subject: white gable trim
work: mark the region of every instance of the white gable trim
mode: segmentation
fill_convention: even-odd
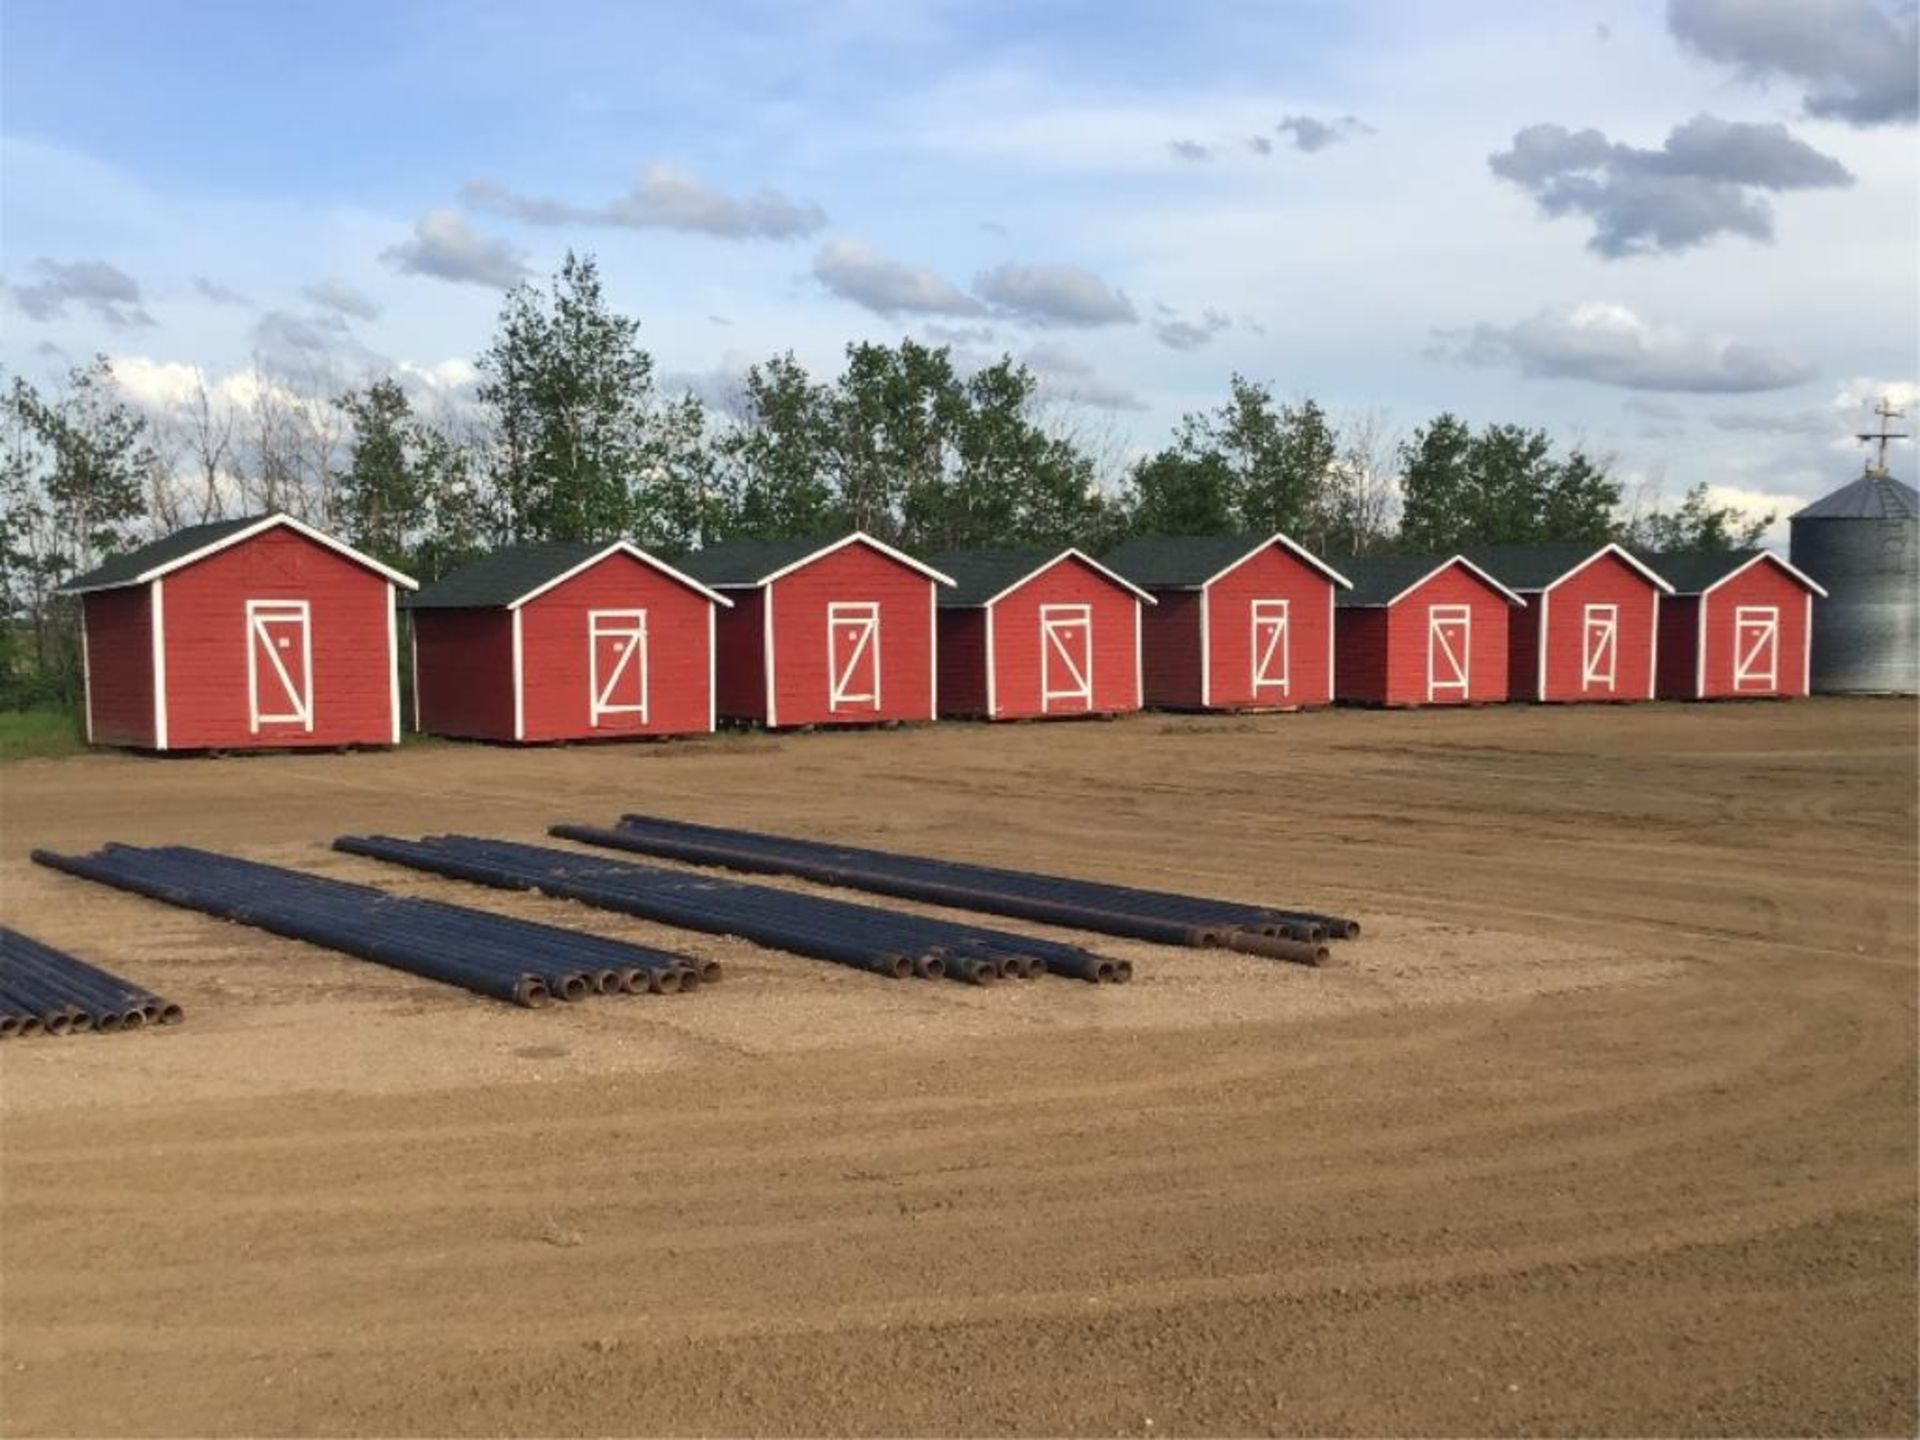
[[[882,542],[862,531],[856,531],[842,539],[822,547],[755,581],[737,582],[729,588],[749,588],[769,585],[789,574],[853,544],[864,544],[938,582],[953,588],[957,584],[954,580],[911,556]]]
[[[1676,593],[1673,585],[1617,543],[1609,542],[1544,587],[1544,590],[1550,590],[1569,580],[1586,568],[1610,554],[1619,559],[1650,582],[1662,593],[1670,595]]]
[[[1353,589],[1352,581],[1285,534],[1276,532],[1203,582],[1201,588],[1210,586],[1266,549],[1278,544],[1307,565],[1324,575],[1339,588]]]
[[[1157,604],[1155,598],[1145,590],[1075,547],[1069,547],[1011,582],[1001,590],[980,603],[985,606],[991,606],[1050,569],[1069,559],[1077,559],[1108,579],[1121,586],[1146,604]]]
[[[274,528],[286,527],[409,590],[418,590],[417,581],[288,515],[274,513],[187,554],[165,562],[128,579],[105,584],[68,589],[63,593],[82,594],[149,583]]]
[[[1520,595],[1510,589],[1485,570],[1463,555],[1456,555],[1450,557],[1388,599],[1384,604],[1389,607],[1396,604],[1446,569],[1455,564],[1460,564],[1507,599],[1511,605],[1524,606],[1525,602]]]
[[[1762,551],[1699,592],[1702,597],[1721,587],[1760,563],[1769,562],[1775,565],[1814,594],[1824,598],[1828,596],[1827,590],[1788,561],[1769,551]]]
[[[624,553],[717,604],[732,608],[732,601],[628,541],[620,540],[612,543],[560,574],[553,577],[507,603],[507,609],[517,609],[617,553]]]

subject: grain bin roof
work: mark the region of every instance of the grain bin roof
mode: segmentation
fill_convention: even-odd
[[[410,609],[516,608],[611,554],[623,553],[712,600],[730,606],[732,602],[627,541],[592,541],[584,542],[539,542],[506,547],[472,562],[422,590],[407,602]]]
[[[1106,564],[1136,584],[1153,588],[1200,589],[1267,546],[1278,544],[1343,588],[1348,582],[1345,575],[1282,533],[1267,536],[1235,535],[1142,536],[1124,542],[1103,557]]]
[[[270,529],[286,527],[410,590],[418,586],[413,579],[284,513],[275,512],[189,526],[109,560],[92,570],[68,580],[59,587],[60,593],[74,594],[144,584]]]
[[[1796,512],[1790,519],[1845,519],[1890,520],[1913,519],[1920,515],[1920,491],[1884,473],[1868,473]]]
[[[967,608],[987,605],[1030,578],[1062,560],[1075,559],[1150,604],[1155,603],[1151,595],[1105,565],[1074,548],[1057,551],[1034,549],[985,549],[944,552],[930,557],[928,563],[953,579],[954,588],[940,592],[939,605],[948,608]]]

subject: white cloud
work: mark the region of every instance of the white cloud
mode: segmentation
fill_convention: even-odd
[[[140,285],[130,274],[103,260],[58,261],[42,257],[33,261],[32,268],[41,278],[26,285],[10,285],[6,288],[14,303],[28,318],[41,322],[63,320],[69,305],[79,306],[116,329],[149,327],[155,323],[144,307]]]
[[[344,282],[333,278],[326,278],[303,287],[301,295],[324,309],[347,318],[368,321],[378,320],[382,310],[377,302]]]
[[[524,254],[501,239],[479,234],[459,212],[442,209],[428,212],[416,222],[412,238],[382,252],[381,259],[399,272],[507,290],[530,275]]]
[[[491,180],[473,181],[463,188],[462,197],[473,208],[542,225],[586,225],[693,232],[729,239],[788,239],[815,233],[827,224],[827,214],[815,203],[794,201],[772,188],[738,199],[690,174],[657,164],[643,171],[627,194],[600,206],[581,206],[562,201],[519,194]]]
[[[1023,264],[1007,262],[982,272],[974,279],[973,292],[1004,313],[1033,324],[1084,327],[1137,323],[1138,315],[1129,297],[1097,276],[1077,266],[1062,264]]]
[[[1781,76],[1804,87],[1803,106],[1808,115],[1864,126],[1914,121],[1920,110],[1920,70],[1914,59],[1920,44],[1920,20],[1911,4],[1888,9],[1870,0],[1668,0],[1668,22],[1675,39],[1704,58],[1731,66],[1754,83]]]
[[[840,237],[822,248],[813,262],[813,274],[829,291],[877,314],[891,318],[903,314],[976,315],[983,312],[984,306],[930,269],[914,266],[881,255],[861,240]]]
[[[1636,390],[1705,393],[1745,393],[1787,388],[1810,380],[1815,369],[1803,359],[1767,348],[1725,338],[1694,335],[1675,327],[1654,325],[1619,303],[1592,302],[1569,307],[1550,308],[1508,327],[1482,323],[1465,330],[1437,331],[1436,356],[1475,365],[1511,367],[1530,377],[1572,379]]]

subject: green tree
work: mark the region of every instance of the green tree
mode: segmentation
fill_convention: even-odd
[[[1139,534],[1226,534],[1238,529],[1233,501],[1232,477],[1222,458],[1216,455],[1188,456],[1168,448],[1137,463],[1129,475],[1123,502],[1127,530]]]
[[[1443,550],[1465,545],[1609,538],[1621,490],[1604,463],[1578,449],[1559,459],[1546,432],[1513,425],[1488,425],[1476,434],[1455,416],[1444,414],[1415,432],[1403,448],[1401,544],[1411,551]]]
[[[159,462],[148,421],[121,397],[105,356],[71,370],[51,398],[17,375],[0,398],[0,584],[6,607],[5,624],[15,632],[1,684],[15,703],[24,697],[78,698],[80,666],[76,608],[53,594],[60,583],[135,544],[147,515],[147,497],[156,484]]]
[[[428,472],[421,462],[421,430],[405,392],[393,378],[383,378],[360,390],[339,395],[333,403],[352,423],[347,469],[334,473],[332,493],[335,520],[353,546],[390,564],[403,567],[411,562],[413,546],[429,510]]]
[[[724,500],[723,523],[727,535],[740,538],[771,538],[819,533],[834,523],[831,397],[827,388],[816,384],[790,351],[749,369],[743,381],[743,416],[722,438],[718,446],[719,488]]]
[[[1035,546],[1096,545],[1105,517],[1092,459],[1064,436],[1049,433],[1037,420],[1039,381],[1027,367],[1006,357],[973,373],[964,381],[956,469],[949,481],[936,528],[916,538],[930,548],[983,548],[1010,544]]]
[[[499,443],[494,481],[510,538],[548,540],[598,539],[625,534],[650,521],[655,505],[642,491],[652,455],[648,445],[654,413],[651,358],[638,342],[639,321],[614,312],[607,304],[595,260],[569,252],[549,289],[523,283],[507,296],[495,337],[478,363],[483,378],[477,396],[490,413]]]
[[[1712,505],[1705,482],[1689,488],[1678,507],[1670,510],[1657,506],[1627,524],[1623,538],[1629,543],[1654,552],[1719,551],[1753,548],[1777,520],[1774,511],[1759,516],[1732,506]]]

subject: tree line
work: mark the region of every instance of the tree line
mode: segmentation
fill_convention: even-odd
[[[1447,413],[1397,439],[1376,415],[1338,422],[1313,399],[1277,400],[1270,386],[1236,374],[1220,407],[1184,416],[1163,448],[1128,462],[1046,400],[1040,377],[1010,356],[969,369],[946,346],[849,344],[839,376],[822,380],[787,352],[750,367],[724,407],[661,386],[635,320],[609,305],[593,258],[570,254],[548,284],[525,284],[507,295],[469,404],[423,408],[395,375],[340,390],[260,366],[217,398],[202,382],[161,416],[126,398],[104,356],[73,370],[48,394],[16,375],[0,391],[0,704],[73,703],[80,683],[74,608],[53,594],[59,583],[113,555],[184,525],[275,509],[292,513],[427,581],[505,543],[627,537],[670,558],[721,540],[823,534],[858,527],[910,550],[1074,544],[1095,553],[1135,534],[1286,532],[1329,556],[1524,541],[1623,539],[1655,550],[1751,545],[1772,521],[1712,505],[1699,485],[1677,507],[1627,506],[1607,458],[1520,425],[1471,426]]]

